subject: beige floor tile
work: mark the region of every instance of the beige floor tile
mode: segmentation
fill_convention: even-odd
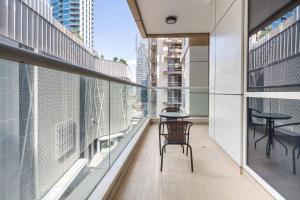
[[[208,126],[193,126],[190,139],[193,150],[194,166],[194,173],[191,172],[190,157],[183,154],[181,146],[168,146],[164,158],[163,172],[160,172],[160,159],[158,143],[158,125],[152,125],[146,133],[130,165],[126,175],[119,187],[116,194],[115,199],[128,200],[205,200],[269,200],[273,199],[264,189],[247,174],[241,176],[238,166],[224,154],[208,136]]]

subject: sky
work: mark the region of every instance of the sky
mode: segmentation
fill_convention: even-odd
[[[138,30],[132,15],[128,6],[126,0],[94,0],[94,47],[99,53],[99,55],[103,54],[105,59],[112,60],[114,56],[125,59],[128,63],[132,72],[134,77],[135,77],[136,54],[135,50],[136,41],[136,35],[138,34]]]

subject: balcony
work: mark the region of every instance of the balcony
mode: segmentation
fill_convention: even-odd
[[[171,38],[164,40],[165,44],[182,44],[183,40],[183,39],[176,38],[170,39]]]
[[[300,10],[299,1],[271,1],[204,1],[160,0],[146,1],[128,0],[136,21],[143,37],[167,37],[165,45],[181,44],[183,36],[190,39],[184,69],[191,74],[185,81],[185,75],[168,75],[168,87],[147,87],[122,79],[123,71],[117,78],[89,69],[95,61],[93,55],[70,37],[71,33],[64,29],[60,31],[51,25],[49,21],[19,1],[2,1],[2,10],[0,20],[0,187],[0,200],[55,199],[200,199],[216,200],[263,199],[279,199],[298,200],[300,195],[300,113]],[[178,107],[190,116],[187,120],[193,122],[190,141],[193,148],[194,172],[190,172],[190,160],[182,151],[182,147],[169,146],[164,154],[164,169],[160,171],[161,158],[158,147],[158,133],[159,113],[167,106]],[[163,23],[171,11],[180,18],[173,24]],[[112,70],[112,65],[100,66]],[[17,17],[22,13],[21,22]]]
[[[167,59],[180,59],[180,54],[175,54],[171,53],[167,55],[166,54],[165,59],[169,60]]]
[[[167,70],[164,70],[164,74],[174,75],[178,74],[182,74],[183,70],[182,72],[182,66],[179,64],[167,64],[169,65]]]
[[[185,64],[184,71],[193,70],[190,74],[192,78],[189,83],[200,81],[209,82],[209,134],[211,139],[242,169],[251,175],[273,198],[283,200],[292,200],[299,199],[300,173],[300,116],[299,112],[300,102],[299,88],[300,66],[300,8],[299,1],[284,2],[263,0],[235,1],[227,2],[219,0],[203,1],[171,1],[163,2],[156,0],[150,2],[127,0],[140,31],[145,37],[186,38],[184,51],[188,56],[182,55],[180,60]],[[157,185],[144,181],[145,188],[138,189],[140,197],[150,193],[162,195],[166,193],[173,198],[194,199],[186,194],[195,194],[188,186],[196,184],[196,181],[185,185],[189,180],[181,178],[181,173],[171,165],[168,169],[176,172],[173,185],[164,185],[163,181],[166,176],[162,174],[152,176],[160,181]],[[219,182],[211,185],[217,197],[207,195],[205,199],[256,199],[262,197],[253,197],[256,192],[240,197],[230,197],[223,191],[219,197],[217,192],[226,190],[226,185]],[[129,180],[119,190],[130,195],[130,179],[135,176],[130,173]],[[196,195],[196,199],[206,195],[206,185],[213,181],[196,186],[203,195]],[[243,188],[239,188],[241,181],[235,186],[231,186],[238,192],[243,193]],[[215,170],[212,166],[209,171],[202,170],[206,175]],[[169,39],[164,42],[169,45],[175,40]],[[211,161],[204,161],[200,166],[204,166]],[[176,163],[176,167],[180,169],[182,163]],[[197,108],[195,104],[191,109]],[[165,188],[172,192],[168,193]],[[140,165],[136,163],[133,167]]]
[[[15,163],[1,172],[14,177],[8,185],[4,185],[4,191],[14,191],[22,181],[26,181],[22,186],[36,189],[28,191],[31,199],[65,199],[108,198],[112,195],[117,194],[116,198],[144,198],[149,192],[153,192],[152,197],[170,198],[175,195],[178,199],[195,198],[203,194],[208,198],[216,198],[220,197],[237,198],[246,195],[251,195],[263,199],[269,199],[268,194],[246,175],[240,176],[238,166],[224,154],[208,136],[208,88],[149,88],[73,65],[52,57],[1,43],[0,48],[2,57],[0,61],[1,77],[1,109],[5,110],[5,115],[1,115],[1,147],[1,152],[13,152],[5,155]],[[158,171],[159,159],[157,144],[157,118],[162,108],[166,107],[165,102],[169,105],[179,107],[192,116],[189,120],[194,122],[191,139],[194,151],[195,172],[191,173],[188,166],[189,161],[185,155],[181,153],[181,148],[168,148],[163,172]],[[243,193],[235,193],[232,187],[242,188]],[[21,173],[15,178],[15,171]],[[119,180],[123,184],[116,184]],[[136,155],[131,159],[134,154],[135,149]]]

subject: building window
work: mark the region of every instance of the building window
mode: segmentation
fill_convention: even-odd
[[[56,154],[56,160],[58,160],[64,156],[71,150],[74,148],[74,124],[72,120],[66,120],[66,121],[56,124],[55,146]]]

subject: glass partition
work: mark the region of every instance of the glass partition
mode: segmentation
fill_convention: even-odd
[[[279,193],[286,199],[299,199],[300,191],[299,161],[300,153],[300,114],[299,116],[300,101],[298,93],[300,89],[300,8],[299,3],[292,1],[285,6],[286,2],[281,2],[281,9],[278,7],[280,4],[263,3],[259,1],[249,1],[250,5],[249,14],[250,24],[259,24],[254,21],[260,19],[256,17],[258,12],[267,11],[260,16],[271,16],[255,28],[249,31],[248,68],[248,94],[248,105],[247,112],[248,116],[247,123],[248,127],[247,138],[247,165]],[[279,95],[280,91],[282,99],[278,99]],[[257,10],[261,5],[264,9]],[[292,97],[296,99],[288,99]]]
[[[158,117],[162,109],[169,107],[178,107],[183,111],[190,114],[190,116],[195,117],[208,117],[208,88],[192,88],[170,87],[165,88],[152,88],[151,91],[151,116]]]
[[[247,164],[252,169],[287,199],[299,200],[300,190],[300,158],[299,160],[300,150],[300,100],[282,99],[254,98],[248,98],[248,120],[247,153]]]
[[[299,81],[300,77],[300,66],[299,68],[300,57],[300,6],[296,6],[262,28],[258,31],[250,35],[249,39],[248,66],[248,92],[257,92],[300,91],[300,85]],[[250,11],[250,17],[255,18],[256,11],[255,9]],[[253,7],[258,7],[261,2],[257,1],[257,5]]]
[[[37,199],[59,197],[63,199],[71,199],[75,197],[85,200],[101,180],[144,122],[148,113],[148,90],[140,87],[63,72],[2,59],[0,59],[0,168],[1,200],[12,199]]]
[[[110,83],[110,123],[111,129],[110,140],[112,144],[110,151],[111,152],[110,159],[110,165],[115,161],[131,139],[134,135],[141,124],[143,120],[147,115],[147,100],[143,99],[143,93],[146,89],[141,88],[133,86],[116,83]]]

